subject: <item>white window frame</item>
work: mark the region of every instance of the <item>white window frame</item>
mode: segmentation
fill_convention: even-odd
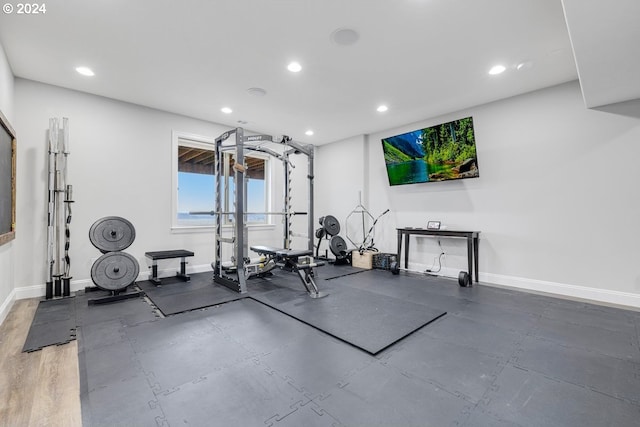
[[[178,146],[190,146],[197,148],[215,151],[215,138],[173,130],[172,133],[172,152],[171,179],[172,183],[171,188],[171,232],[210,232],[215,229],[215,225],[182,225],[178,224],[177,216],[178,192]],[[249,154],[251,157],[260,158],[265,160],[265,203],[266,211],[269,211],[273,203],[271,187],[272,177],[272,162],[268,156],[257,152]],[[258,229],[271,229],[275,228],[272,216],[267,215],[265,223],[254,223],[248,224],[248,227]],[[223,228],[231,228],[232,224],[223,224]],[[212,199],[216,195],[212,194]]]

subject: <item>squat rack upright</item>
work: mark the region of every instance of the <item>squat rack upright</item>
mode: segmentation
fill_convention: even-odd
[[[303,154],[307,156],[307,174],[308,196],[307,223],[308,249],[312,251],[314,247],[313,235],[314,208],[313,204],[314,176],[313,172],[314,164],[314,153],[313,146],[301,144],[286,136],[276,139],[270,135],[254,135],[244,136],[244,128],[238,127],[222,134],[215,140],[216,144],[215,172],[216,176],[215,219],[215,248],[214,281],[240,293],[247,293],[246,283],[247,277],[243,265],[250,262],[247,237],[248,229],[246,222],[246,204],[247,184],[245,174],[245,150],[265,153],[282,161],[284,172],[284,212],[263,212],[267,214],[283,214],[285,219],[284,229],[283,248],[290,249],[292,232],[291,222],[292,216],[297,213],[291,211],[291,174],[293,166],[289,158],[291,154]],[[224,154],[230,152],[234,155],[235,162],[233,167],[235,187],[234,231],[233,237],[229,238],[222,237],[223,216],[230,213],[223,211],[222,195],[225,189],[222,173],[225,166]],[[234,259],[237,275],[237,280],[224,274],[222,263],[222,243],[234,243]],[[283,155],[259,144],[264,142],[270,142],[285,145]],[[222,145],[226,140],[234,134],[236,141],[234,145]]]

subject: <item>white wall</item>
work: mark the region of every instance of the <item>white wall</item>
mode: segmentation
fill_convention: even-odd
[[[439,219],[451,228],[481,230],[480,265],[481,281],[640,307],[640,276],[636,267],[640,251],[634,240],[639,231],[640,204],[635,187],[640,178],[634,159],[640,154],[640,118],[584,109],[577,81],[367,136],[358,136],[316,149],[315,190],[316,217],[335,214],[345,228],[346,217],[358,204],[358,193],[363,190],[363,203],[375,217],[389,207],[393,211],[379,221],[375,244],[383,252],[396,252],[396,226],[425,226],[428,219]],[[146,273],[145,250],[184,248],[196,251],[191,268],[206,268],[214,255],[213,233],[174,233],[170,232],[171,134],[173,130],[215,137],[226,130],[224,126],[20,79],[14,81],[5,61],[0,63],[0,80],[15,93],[15,98],[0,92],[4,110],[11,111],[18,138],[18,233],[15,241],[0,248],[0,304],[12,293],[19,298],[42,294],[45,277],[46,189],[46,133],[49,117],[70,117],[71,151],[69,162],[69,182],[74,185],[74,210],[71,246],[73,284],[76,289],[89,284],[91,260],[101,254],[88,242],[87,231],[96,219],[109,215],[122,215],[136,225],[137,239],[128,251],[140,261],[142,273]],[[480,179],[390,187],[387,181],[380,138],[462,117],[474,116],[480,172]],[[414,239],[409,267],[418,271],[430,266],[438,250],[434,239]],[[453,274],[466,267],[464,242],[443,239],[446,273]],[[250,243],[277,245],[282,238],[277,226],[251,233]],[[274,170],[275,210],[280,209],[282,183],[279,164]],[[296,169],[295,185],[297,192],[304,179],[299,177]]]
[[[340,234],[348,244],[346,232],[346,219],[350,212],[355,209],[359,202],[360,194],[365,205],[368,196],[366,174],[368,164],[367,153],[366,137],[361,135],[316,148],[315,197],[315,214],[317,227],[319,218],[326,215],[332,215],[340,221],[341,230]],[[321,246],[321,252],[329,250],[328,242],[324,242]],[[330,251],[328,256],[333,257]]]
[[[14,243],[13,241],[0,246],[0,322],[1,324],[10,309],[15,296],[13,291],[14,285]],[[0,43],[0,110],[15,129],[13,109],[14,101],[14,77],[11,69],[9,65],[2,45]],[[16,230],[19,236],[20,230]]]
[[[209,266],[214,256],[213,231],[171,233],[171,144],[172,130],[215,138],[228,129],[220,125],[22,79],[16,79],[15,126],[20,137],[18,155],[18,198],[17,213],[20,232],[15,242],[15,283],[18,298],[42,295],[46,276],[46,152],[46,137],[49,117],[69,117],[71,144],[67,179],[74,189],[73,217],[71,225],[71,261],[72,289],[91,285],[90,271],[92,260],[102,254],[90,244],[88,237],[89,228],[100,217],[115,215],[127,218],[136,227],[136,240],[126,251],[136,257],[141,267],[141,276],[148,273],[148,263],[144,256],[146,251],[184,248],[195,252],[195,257],[189,259],[189,271],[211,270]],[[264,227],[250,235],[250,243],[272,238],[274,227]],[[178,265],[177,259],[172,266],[168,260],[159,266],[160,270],[175,269]],[[281,174],[275,173],[274,186],[282,186]]]
[[[14,95],[14,77],[3,48],[0,43],[0,109],[10,122],[13,123],[14,117],[13,113]]]
[[[640,253],[637,237],[640,233],[640,202],[637,190],[640,172],[634,161],[640,154],[640,118],[585,109],[576,81],[368,136],[368,172],[364,175],[369,187],[367,208],[375,214],[389,207],[393,211],[378,224],[377,247],[384,252],[395,252],[397,245],[395,228],[404,226],[425,227],[428,220],[442,220],[450,229],[480,230],[480,280],[489,283],[511,286],[606,302],[640,307],[640,272],[637,267]],[[385,137],[464,117],[473,116],[477,143],[480,178],[450,182],[430,183],[389,187],[380,140]],[[351,158],[366,157],[365,149],[351,140],[319,147],[320,171],[347,169],[354,163]],[[431,266],[439,252],[436,239],[412,238],[410,269],[423,271]],[[455,239],[441,239],[446,254],[444,271],[453,277],[460,270],[466,270],[466,244]],[[336,212],[343,211],[353,204],[347,199],[331,198],[332,186],[317,196]],[[360,184],[356,178],[354,182],[342,181],[341,195],[356,192]],[[337,155],[346,151],[350,156]]]

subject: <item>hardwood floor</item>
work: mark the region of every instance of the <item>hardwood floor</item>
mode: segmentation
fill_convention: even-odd
[[[10,312],[0,327],[0,425],[11,427],[34,426],[82,426],[79,392],[78,349],[76,340],[64,345],[47,347],[39,351],[28,353],[21,352],[33,318],[40,299],[16,300]]]

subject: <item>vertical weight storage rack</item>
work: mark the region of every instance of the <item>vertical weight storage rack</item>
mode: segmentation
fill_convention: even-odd
[[[68,118],[63,118],[61,124],[58,118],[51,118],[49,122],[48,143],[48,192],[47,253],[47,280],[45,286],[45,298],[50,299],[54,297],[70,297],[70,258],[69,254],[70,242],[70,226],[72,215],[72,186],[67,183],[67,169],[68,157],[70,153],[69,128]]]

